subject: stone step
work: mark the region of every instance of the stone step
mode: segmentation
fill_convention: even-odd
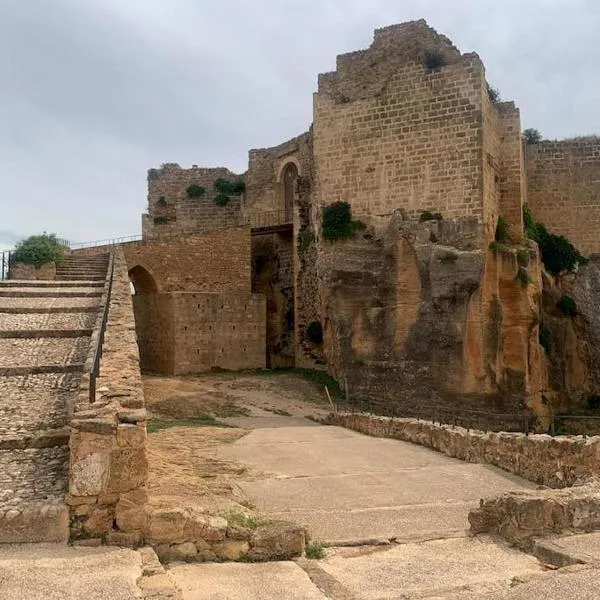
[[[55,371],[43,374],[32,374],[0,377],[0,437],[30,436],[33,432],[48,430],[59,429],[65,426],[68,422],[70,411],[70,404],[74,403],[81,381],[81,373],[58,373]]]
[[[75,338],[88,336],[88,337],[92,335],[93,329],[89,328],[90,329],[26,329],[4,330],[0,330],[0,339],[4,338],[23,339],[52,338]]]
[[[98,276],[93,276],[87,275],[84,277],[77,275],[63,275],[59,276],[61,281],[79,281],[84,278],[88,280],[99,282],[104,282],[106,278],[106,275]]]
[[[65,495],[68,483],[68,446],[62,445],[60,447],[0,450],[0,543],[66,541],[68,537],[68,509],[65,502]]]
[[[32,308],[36,313],[41,309],[45,310],[53,307],[68,308],[77,308],[79,309],[93,307],[97,309],[100,305],[100,297],[88,298],[89,297],[78,298],[18,298],[20,297],[12,298],[0,297],[0,312],[4,312],[3,308]]]
[[[92,312],[71,312],[63,313],[51,312],[39,310],[28,314],[13,314],[0,312],[0,335],[6,331],[38,331],[89,330],[94,327],[96,319],[96,311]],[[89,335],[87,332],[81,335]]]
[[[39,288],[43,289],[48,288],[74,288],[83,287],[94,288],[103,287],[103,284],[97,281],[92,280],[88,281],[83,280],[71,281],[64,281],[50,280],[46,281],[24,280],[9,280],[0,282],[0,288],[18,288],[22,287],[33,288]]]
[[[95,289],[92,291],[86,291],[85,289],[73,290],[49,290],[14,288],[10,288],[8,289],[0,289],[0,297],[13,298],[54,298],[101,297],[103,293],[101,289]]]
[[[90,342],[90,338],[86,336],[74,338],[52,338],[30,339],[0,338],[0,369],[12,368],[35,369],[42,367],[44,371],[31,371],[34,372],[43,372],[52,367],[59,371],[63,368],[68,368],[84,363],[87,357]]]
[[[0,306],[0,315],[45,314],[60,315],[75,314],[79,313],[86,314],[97,314],[99,308],[99,304],[94,306],[69,306],[65,307],[57,306],[43,307],[45,306],[35,307],[11,306]]]
[[[63,373],[82,373],[85,367],[85,363],[81,362],[82,363],[73,363],[66,365],[43,364],[32,366],[0,366],[0,377],[19,376],[23,376],[39,374],[54,373],[60,374]]]

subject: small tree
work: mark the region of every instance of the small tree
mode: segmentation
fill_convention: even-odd
[[[187,189],[186,192],[188,197],[190,198],[194,198],[195,199],[200,197],[205,194],[205,188],[199,185],[195,184],[191,184]]]
[[[501,96],[500,91],[496,88],[488,85],[488,94],[489,98],[493,103],[497,103],[501,102]]]
[[[355,230],[352,220],[351,208],[349,203],[342,201],[337,201],[323,208],[323,219],[322,230],[324,239],[329,240],[347,239],[352,236]]]
[[[444,55],[441,51],[437,50],[435,51],[426,51],[424,58],[424,65],[427,69],[432,70],[436,70],[448,64]]]
[[[63,258],[64,248],[59,243],[55,234],[50,234],[44,233],[44,234],[32,236],[18,243],[12,256],[12,261],[21,263],[32,264],[38,267],[49,262],[61,263]]]
[[[522,132],[522,136],[525,143],[529,145],[535,144],[539,144],[542,140],[542,136],[539,130],[531,128],[528,128]]]

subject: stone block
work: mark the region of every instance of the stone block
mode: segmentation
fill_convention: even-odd
[[[106,507],[93,506],[89,514],[83,524],[83,529],[86,534],[91,535],[101,535],[106,534],[112,530],[114,517],[114,511],[112,508]]]
[[[226,540],[212,545],[212,549],[217,558],[230,561],[236,561],[247,555],[250,545],[248,541],[238,540]]]
[[[197,554],[197,550],[195,544],[191,542],[185,542],[185,543],[173,545],[170,549],[170,555],[172,560],[179,561],[187,561],[194,560]]]
[[[140,545],[142,541],[142,532],[110,532],[107,537],[107,544],[112,546],[131,547],[136,547]]]
[[[118,425],[117,430],[117,444],[119,447],[132,448],[140,448],[144,447],[147,437],[144,423],[140,425],[126,424],[123,423]]]
[[[262,526],[255,530],[250,541],[250,549],[247,554],[248,558],[254,560],[288,560],[302,555],[306,544],[306,533],[304,528],[292,523],[280,521],[275,521]]]
[[[203,534],[204,539],[212,542],[225,540],[228,528],[228,524],[226,519],[220,517],[210,516],[207,521],[206,528]]]
[[[137,448],[121,448],[114,450],[110,453],[110,458],[108,476],[105,490],[109,492],[129,492],[146,484],[148,473],[148,464],[145,446]]]
[[[149,537],[155,548],[154,543],[183,543],[186,539],[185,530],[189,520],[185,510],[180,508],[172,508],[170,509],[154,509],[150,511],[148,529]]]
[[[76,496],[97,496],[102,492],[108,479],[109,455],[107,454],[92,453],[79,460],[74,460],[72,455],[69,483],[69,490],[71,495]]]
[[[121,531],[145,531],[147,527],[147,516],[146,507],[148,500],[148,494],[144,487],[121,495],[116,507],[116,519],[117,525]]]

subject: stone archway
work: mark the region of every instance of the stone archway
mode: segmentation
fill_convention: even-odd
[[[134,289],[134,294],[139,295],[157,293],[158,289],[157,285],[152,275],[143,266],[137,265],[129,270],[129,277]]]

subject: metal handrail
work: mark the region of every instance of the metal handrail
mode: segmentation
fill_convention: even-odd
[[[112,252],[109,259],[108,276],[108,280],[106,290],[105,302],[102,311],[102,315],[94,352],[94,356],[89,375],[89,399],[90,403],[94,403],[96,394],[96,380],[100,372],[100,364],[102,356],[104,338],[108,319],[114,272],[114,255]]]
[[[70,245],[71,250],[75,249],[79,249],[95,247],[100,246],[112,246],[124,243],[142,240],[142,234],[136,234],[134,235],[114,238],[99,240],[79,242],[72,242]]]

